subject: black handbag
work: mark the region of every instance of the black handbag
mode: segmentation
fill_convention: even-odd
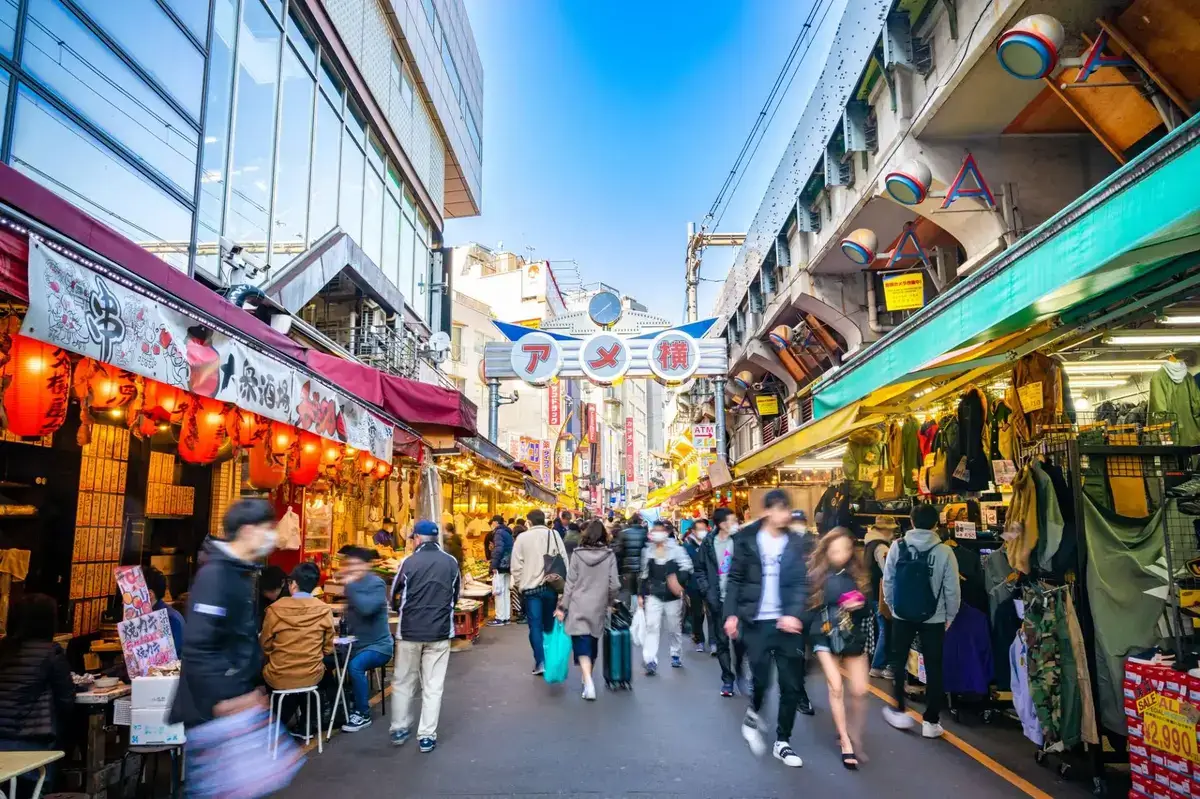
[[[564,592],[567,572],[567,566],[561,550],[557,553],[551,553],[550,548],[555,535],[553,531],[548,529],[547,550],[543,557],[544,562],[543,577],[543,584],[560,594]]]

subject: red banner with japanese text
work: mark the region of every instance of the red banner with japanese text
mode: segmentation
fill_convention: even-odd
[[[562,387],[561,382],[555,381],[548,386],[548,417],[547,421],[550,426],[558,426],[562,424]]]

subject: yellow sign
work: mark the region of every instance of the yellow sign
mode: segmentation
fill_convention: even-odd
[[[1043,399],[1042,382],[1039,381],[1019,386],[1018,391],[1019,401],[1023,412],[1029,413],[1043,409]]]
[[[883,278],[883,283],[885,306],[888,311],[897,311],[918,309],[924,306],[924,288],[922,272],[908,272]]]
[[[1197,722],[1200,718],[1200,710],[1194,705],[1156,692],[1138,700],[1139,710],[1151,696],[1158,696],[1157,700],[1148,703],[1143,715],[1143,732],[1146,746],[1200,764],[1200,753],[1197,746]]]
[[[757,395],[755,398],[756,407],[760,416],[775,416],[779,414],[779,404],[777,395]]]

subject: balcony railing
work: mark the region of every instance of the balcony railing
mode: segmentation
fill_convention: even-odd
[[[359,326],[316,322],[315,327],[321,332],[362,362],[389,374],[438,385],[448,388],[454,388],[453,381],[419,352],[419,341],[412,333],[397,331],[387,325]]]

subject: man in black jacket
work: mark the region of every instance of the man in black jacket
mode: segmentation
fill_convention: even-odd
[[[744,651],[743,639],[733,641],[734,656],[731,661],[730,640],[723,627],[724,615],[722,611],[729,573],[731,571],[737,522],[734,512],[725,506],[715,509],[713,516],[713,531],[702,540],[695,564],[695,580],[707,606],[709,617],[713,622],[710,627],[721,672],[721,697],[732,697],[735,682],[741,673]]]
[[[276,516],[271,503],[260,499],[242,499],[229,508],[223,519],[225,540],[210,539],[204,546],[203,561],[191,588],[181,656],[181,678],[170,716],[170,722],[193,726],[263,704],[263,697],[259,689],[262,661],[255,606],[255,578],[258,568],[256,561],[269,555],[276,546]]]
[[[493,595],[495,599],[494,618],[487,623],[491,626],[503,626],[509,624],[511,617],[511,559],[514,541],[512,533],[505,524],[502,516],[496,515],[491,520],[492,530],[489,536],[490,546],[489,558],[492,577]]]
[[[393,714],[390,737],[393,745],[401,745],[408,740],[412,720],[411,707],[419,679],[421,695],[421,713],[418,729],[418,744],[421,752],[432,752],[436,746],[437,728],[451,641],[454,636],[454,608],[460,593],[461,577],[457,561],[438,546],[438,526],[430,520],[419,520],[414,527],[414,536],[418,541],[418,547],[403,563],[391,593],[400,595],[396,653],[393,680]]]
[[[807,609],[807,566],[800,540],[790,533],[791,509],[787,493],[775,488],[764,498],[765,514],[759,521],[750,524],[735,536],[733,558],[724,601],[725,632],[730,638],[743,637],[751,666],[753,684],[750,705],[742,725],[743,736],[756,756],[763,754],[766,748],[759,726],[759,713],[769,684],[772,659],[777,667],[780,690],[774,757],[790,767],[802,767],[802,760],[791,747],[789,741],[797,709],[811,714],[811,706],[803,687],[804,643],[801,620]]]
[[[633,597],[639,594],[639,576],[641,572],[643,553],[648,541],[648,530],[639,514],[635,513],[631,517],[628,524],[619,534],[618,552],[621,583],[620,595],[625,604],[630,605]]]

